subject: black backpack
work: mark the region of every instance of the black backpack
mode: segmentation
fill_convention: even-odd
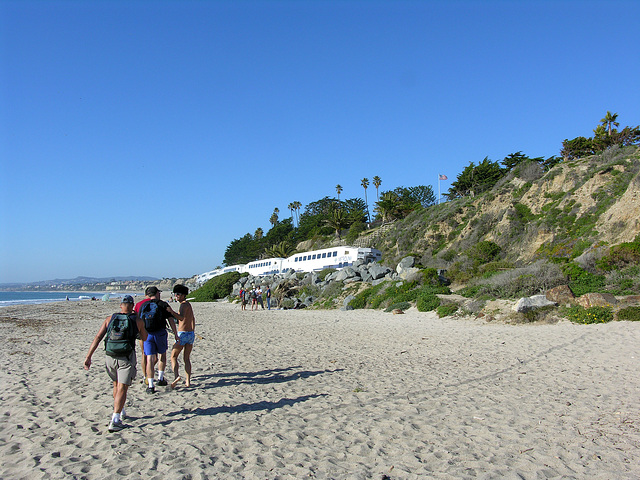
[[[136,318],[135,314],[121,314],[115,313],[112,317],[108,326],[104,341],[106,354],[113,357],[128,357],[135,348],[135,341],[137,332],[136,323]]]
[[[151,300],[144,303],[140,309],[139,316],[144,322],[145,328],[148,332],[156,332],[166,328],[166,324],[163,312],[162,310],[156,301]]]

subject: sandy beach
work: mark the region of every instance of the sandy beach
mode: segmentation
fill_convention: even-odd
[[[129,391],[127,429],[109,434],[107,428],[112,410],[112,387],[104,369],[104,352],[100,346],[87,373],[81,364],[103,318],[119,309],[117,302],[82,302],[7,307],[0,310],[1,354],[7,366],[1,370],[0,478],[23,479],[80,478],[203,479],[207,478],[240,479],[413,479],[491,479],[640,479],[640,323],[622,322],[598,325],[575,325],[564,321],[551,325],[508,325],[471,319],[437,318],[436,314],[410,310],[402,316],[376,311],[241,311],[239,306],[226,303],[195,303],[198,336],[193,351],[194,387],[188,388],[159,387],[156,395],[149,399],[138,378]]]

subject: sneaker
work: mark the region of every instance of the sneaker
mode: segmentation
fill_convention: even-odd
[[[122,421],[123,420],[126,418],[126,412],[124,408],[123,408],[120,415]]]
[[[148,394],[155,394],[156,392],[155,387],[147,387],[146,392]]]
[[[108,428],[108,431],[112,433],[117,432],[122,430],[127,427],[121,422],[122,421],[118,422],[111,421]]]
[[[159,380],[156,382],[158,386],[167,386],[168,384],[166,380],[167,379],[161,379],[163,380]]]

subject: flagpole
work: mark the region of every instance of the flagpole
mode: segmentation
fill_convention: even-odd
[[[440,174],[438,174],[438,206],[440,203],[441,198],[440,187]]]

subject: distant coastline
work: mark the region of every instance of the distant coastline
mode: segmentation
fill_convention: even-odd
[[[71,301],[90,301],[94,299],[101,302],[106,293],[109,295],[109,300],[120,298],[126,294],[130,294],[133,292],[115,292],[93,291],[0,291],[0,308],[13,305],[32,305],[56,302]],[[137,295],[143,295],[139,291]]]

